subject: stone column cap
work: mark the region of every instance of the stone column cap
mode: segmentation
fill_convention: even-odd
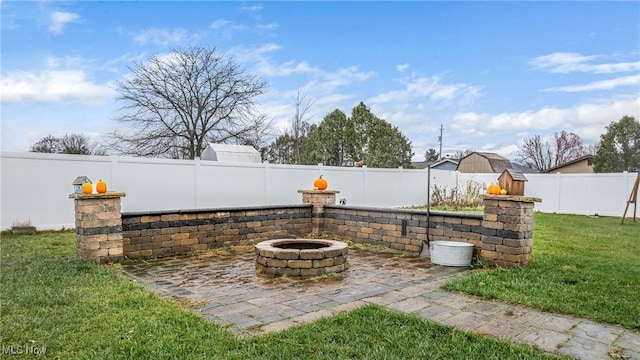
[[[81,199],[105,199],[118,198],[125,197],[126,193],[122,192],[118,192],[108,191],[105,193],[79,194],[70,194],[68,198],[80,200]]]
[[[316,190],[310,189],[312,190],[298,190],[298,193],[313,194],[335,194],[340,193],[340,191],[334,190]]]
[[[520,202],[542,202],[541,198],[532,197],[517,195],[499,195],[487,194],[483,194],[479,197],[483,199],[494,200],[498,200]]]

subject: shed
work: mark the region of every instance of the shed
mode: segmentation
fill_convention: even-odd
[[[233,162],[241,162],[260,163],[262,162],[260,154],[256,149],[251,146],[245,145],[219,144],[209,143],[206,149],[202,152],[201,159],[203,160]]]
[[[499,184],[502,189],[506,189],[507,194],[514,195],[524,195],[524,182],[528,181],[524,174],[521,171],[507,168],[503,170],[502,174],[498,177]]]
[[[507,159],[498,154],[485,152],[474,152],[460,159],[457,170],[462,173],[500,173],[507,168],[511,169],[512,167],[511,162]]]

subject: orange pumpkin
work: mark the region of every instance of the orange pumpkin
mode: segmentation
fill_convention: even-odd
[[[103,180],[99,180],[96,185],[96,190],[97,192],[103,194],[101,193],[106,193],[107,189],[107,185],[106,184]]]
[[[91,183],[87,182],[85,182],[82,186],[82,192],[85,194],[91,194],[93,191],[93,187]]]
[[[322,175],[320,175],[319,178],[314,181],[314,189],[319,190],[323,190],[327,189],[328,185],[328,183],[324,178],[323,180]]]
[[[487,191],[488,194],[496,195],[500,194],[501,189],[499,185],[493,183],[489,185]]]

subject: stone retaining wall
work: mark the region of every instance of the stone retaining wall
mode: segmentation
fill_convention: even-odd
[[[238,209],[189,210],[185,211],[133,213],[122,213],[122,221],[124,256],[132,258],[145,257],[156,257],[185,254],[208,249],[232,245],[254,244],[260,241],[276,238],[289,238],[306,236],[312,231],[310,219],[312,209],[311,205],[258,207]]]
[[[378,245],[413,252],[420,252],[423,244],[427,239],[427,225],[429,225],[429,240],[446,240],[473,243],[477,255],[481,248],[481,241],[483,232],[482,223],[483,215],[453,213],[431,212],[430,217],[426,211],[376,208],[360,208],[324,205],[324,229],[336,235],[348,238],[354,242]]]
[[[529,264],[531,258],[534,203],[541,199],[520,196],[504,195],[483,195],[484,215],[478,215],[378,208],[335,206],[336,191],[300,191],[306,204],[287,206],[270,206],[235,209],[186,210],[120,214],[120,198],[126,194],[114,193],[70,196],[76,201],[76,214],[77,252],[80,257],[92,260],[101,260],[125,257],[157,257],[186,254],[208,249],[231,245],[253,244],[269,239],[303,237],[313,233],[325,231],[356,242],[373,244],[413,252],[420,252],[425,241],[441,240],[460,241],[474,244],[475,256],[493,266],[511,267]]]

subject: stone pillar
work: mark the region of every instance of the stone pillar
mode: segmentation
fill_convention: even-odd
[[[298,193],[302,193],[302,200],[303,204],[313,204],[312,213],[312,229],[313,233],[321,233],[324,228],[324,205],[335,205],[336,195],[340,191],[332,190],[298,190]]]
[[[121,198],[127,195],[121,192],[108,192],[103,194],[70,194],[70,198],[74,199],[75,205],[76,249],[77,255],[83,259],[95,261],[107,261],[120,259],[123,255],[123,244],[121,210]]]
[[[491,266],[512,267],[528,265],[531,259],[534,206],[534,202],[542,202],[539,198],[511,195],[482,195],[484,210],[482,228],[480,259],[487,261]]]

